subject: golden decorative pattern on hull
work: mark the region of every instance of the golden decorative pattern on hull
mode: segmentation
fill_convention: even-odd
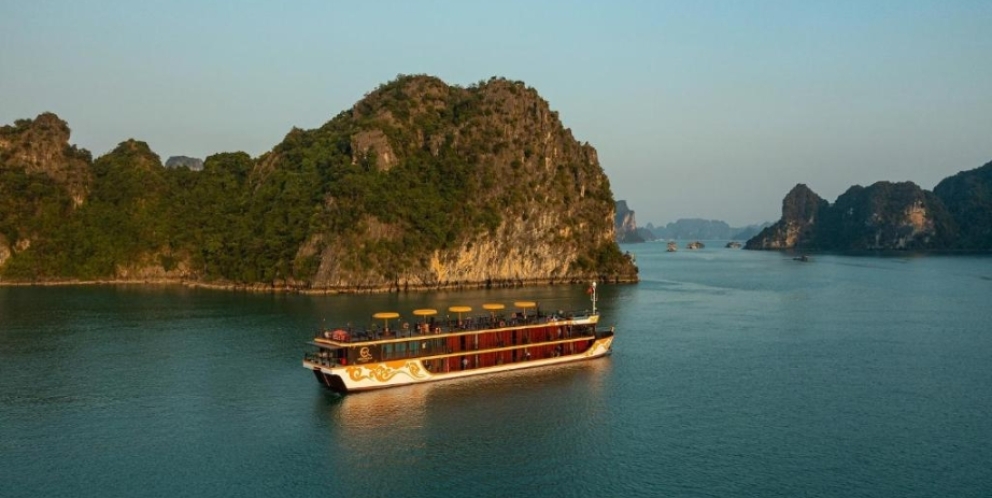
[[[428,375],[423,373],[422,369],[417,361],[408,361],[404,362],[403,360],[376,364],[373,366],[357,366],[347,367],[346,370],[351,380],[357,382],[364,380],[374,380],[380,382],[388,382],[394,377],[401,374],[405,375],[415,380],[420,380],[427,379]]]

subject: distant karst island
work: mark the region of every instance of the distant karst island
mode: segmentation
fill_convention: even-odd
[[[619,243],[635,243],[658,240],[731,240],[746,241],[771,224],[767,223],[751,225],[744,227],[732,227],[722,220],[709,220],[697,218],[685,218],[669,223],[663,227],[656,227],[650,222],[644,227],[637,226],[635,211],[630,208],[626,200],[617,200],[615,211],[615,222],[616,238]]]
[[[637,268],[615,241],[613,194],[593,146],[577,141],[535,90],[520,82],[495,77],[467,87],[451,86],[432,76],[402,76],[382,85],[316,130],[293,129],[272,150],[255,159],[243,152],[219,153],[200,160],[176,155],[164,165],[144,141],[127,140],[95,160],[88,151],[69,144],[69,125],[50,112],[0,128],[0,284],[25,284],[89,282],[181,282],[198,285],[322,292],[366,292],[599,281],[637,282]]]
[[[746,248],[811,251],[889,251],[894,250],[992,252],[992,161],[978,168],[960,172],[939,182],[931,193],[911,182],[894,182],[881,181],[867,187],[853,186],[831,204],[802,184],[797,185],[784,197],[781,219],[747,242]]]
[[[734,227],[721,220],[710,220],[698,218],[683,218],[668,223],[663,227],[648,223],[644,229],[651,233],[655,239],[676,240],[734,240],[745,241],[752,237],[765,227],[770,225],[770,223],[757,224],[739,227]]]

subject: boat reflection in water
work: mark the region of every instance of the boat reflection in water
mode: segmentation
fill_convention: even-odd
[[[597,455],[609,446],[610,431],[603,431],[615,408],[606,389],[612,361],[583,361],[569,364],[522,370],[498,375],[467,378],[364,392],[358,395],[338,396],[331,393],[318,397],[326,437],[322,442],[330,449],[326,454],[340,484],[339,494],[355,494],[367,496],[390,496],[410,488],[437,489],[437,483],[460,482],[466,478],[466,466],[452,463],[453,454],[475,469],[501,469],[498,473],[519,471],[519,464],[510,459],[492,463],[493,455],[510,442],[531,441],[535,447],[516,451],[534,451],[540,447],[555,455]],[[389,469],[388,479],[381,478],[383,469]]]
[[[429,393],[435,386],[428,384],[409,386],[403,389],[383,390],[369,392],[362,396],[352,396],[342,397],[330,407],[329,413],[332,424],[353,435],[359,436],[366,431],[371,437],[385,429],[414,429],[423,427]]]

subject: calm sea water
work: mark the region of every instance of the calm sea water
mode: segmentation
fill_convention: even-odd
[[[371,312],[467,304],[534,299],[546,310],[587,308],[583,286],[429,294],[358,296],[306,296],[249,294],[167,287],[0,288],[0,496],[395,496],[418,497],[455,496],[992,496],[992,257],[816,257],[806,264],[781,254],[724,249],[712,243],[705,250],[665,253],[663,243],[625,246],[637,256],[643,282],[637,285],[601,286],[603,321],[618,328],[612,357],[554,370],[539,370],[338,397],[321,388],[300,363],[306,342],[321,324],[368,323]]]

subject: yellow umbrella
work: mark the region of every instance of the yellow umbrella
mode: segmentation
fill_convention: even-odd
[[[429,316],[437,314],[437,310],[433,309],[417,309],[413,311],[413,314],[419,316]]]
[[[516,307],[524,309],[523,310],[524,319],[527,315],[527,308],[532,308],[536,307],[536,302],[532,301],[517,301],[514,304]]]
[[[373,314],[373,318],[379,319],[383,319],[385,324],[385,329],[388,330],[388,320],[398,318],[400,315],[396,312],[378,312]]]
[[[491,320],[495,323],[495,311],[504,309],[506,307],[502,304],[498,303],[485,303],[482,307],[487,310],[491,311]]]
[[[413,311],[414,316],[415,315],[424,317],[423,328],[421,331],[423,333],[427,333],[428,329],[426,317],[431,316],[437,314],[437,310],[433,309],[417,309]]]
[[[458,305],[449,307],[448,311],[453,312],[458,314],[458,323],[460,327],[462,320],[462,313],[472,312],[472,308],[469,306]]]

